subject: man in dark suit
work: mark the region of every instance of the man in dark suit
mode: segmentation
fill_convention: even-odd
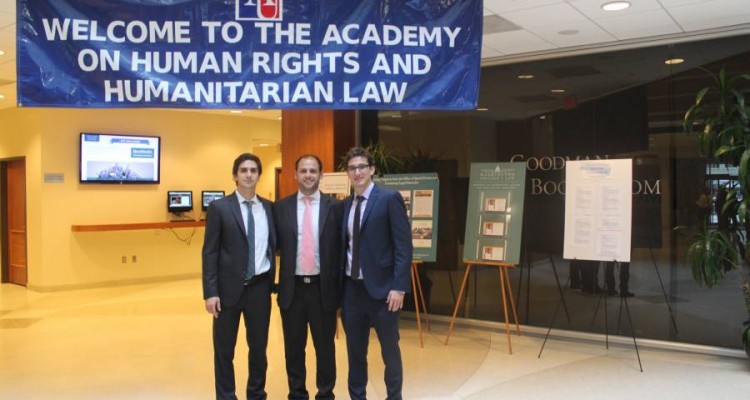
[[[344,240],[346,251],[342,304],[342,318],[346,334],[349,366],[348,385],[351,400],[366,400],[366,387],[368,379],[367,352],[371,325],[375,328],[381,347],[385,370],[385,379],[388,400],[402,400],[403,372],[399,341],[398,323],[405,293],[410,290],[410,266],[412,259],[412,243],[409,224],[403,200],[400,193],[376,186],[372,180],[374,169],[372,157],[366,150],[358,147],[350,150],[345,157],[348,172],[355,194],[344,201]]]
[[[340,203],[330,196],[322,195],[319,189],[322,167],[320,159],[314,155],[303,155],[295,162],[295,179],[298,185],[298,192],[275,203],[275,214],[280,256],[278,303],[281,312],[289,390],[288,399],[310,399],[306,386],[305,348],[307,343],[308,325],[312,336],[317,362],[316,382],[317,392],[314,399],[334,399],[333,390],[336,378],[335,345],[336,313],[340,299],[342,208]]]
[[[233,360],[241,314],[244,321],[249,352],[249,377],[246,390],[248,399],[267,399],[265,388],[267,366],[266,347],[267,347],[271,305],[270,295],[273,287],[275,271],[275,259],[272,254],[276,241],[271,202],[256,195],[256,187],[263,168],[260,159],[253,154],[243,153],[234,161],[232,173],[237,187],[236,193],[210,203],[207,213],[202,267],[203,271],[203,292],[206,310],[213,315],[213,337],[216,399],[236,399]]]

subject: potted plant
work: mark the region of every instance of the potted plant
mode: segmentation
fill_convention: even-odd
[[[415,150],[409,149],[403,159],[403,168],[404,172],[420,173],[425,172],[435,172],[437,169],[437,164],[442,156],[438,155],[434,155],[428,150],[424,150],[419,148]]]
[[[722,281],[727,271],[747,263],[750,258],[749,243],[747,235],[750,229],[750,107],[747,102],[750,98],[750,74],[728,76],[723,68],[716,74],[704,69],[712,80],[712,84],[697,93],[695,101],[689,108],[684,117],[683,131],[688,134],[696,134],[700,152],[712,163],[725,163],[739,168],[737,181],[718,190],[716,211],[719,219],[718,227],[710,227],[705,220],[699,222],[699,228],[693,232],[686,254],[686,261],[691,266],[693,278],[698,284],[713,287]],[[742,289],[750,315],[750,284],[743,282]],[[742,338],[747,352],[750,342],[750,332],[747,323]]]

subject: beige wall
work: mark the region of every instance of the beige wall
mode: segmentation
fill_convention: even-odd
[[[171,190],[193,190],[195,201],[199,203],[201,190],[214,189],[230,192],[235,189],[231,173],[232,161],[240,152],[253,151],[253,139],[280,138],[280,122],[240,117],[166,110],[99,110],[12,109],[0,111],[3,122],[10,121],[10,130],[5,129],[0,137],[0,158],[26,156],[29,288],[45,290],[112,285],[199,275],[203,228],[191,229],[96,232],[71,232],[71,225],[88,224],[108,224],[167,221],[171,217],[166,211],[166,191]],[[80,132],[159,135],[162,139],[161,160],[161,183],[157,185],[91,185],[78,183],[78,142]],[[257,191],[263,195],[273,192],[273,166],[280,164],[280,153],[264,150],[261,156],[266,171]],[[64,175],[64,183],[43,183],[44,173],[60,173]],[[201,213],[199,204],[192,212],[196,220]]]

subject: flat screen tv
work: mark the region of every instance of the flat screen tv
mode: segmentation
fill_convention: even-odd
[[[160,137],[154,136],[142,136],[92,133],[80,133],[80,149],[79,182],[84,183],[147,184],[158,184],[160,180]]]
[[[179,213],[188,212],[193,209],[192,191],[167,191],[167,204],[168,212],[173,213]]]
[[[213,201],[221,198],[225,195],[224,191],[202,191],[202,211],[207,211],[209,204]]]

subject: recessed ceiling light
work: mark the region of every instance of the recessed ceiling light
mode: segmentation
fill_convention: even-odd
[[[2,50],[0,50],[0,56],[4,55],[6,53]]]
[[[565,93],[566,90],[564,89],[551,89],[550,92],[553,93]]]
[[[522,74],[517,76],[518,79],[522,79],[526,80],[529,79],[533,79],[534,77],[534,75],[530,74]]]
[[[630,7],[630,3],[626,1],[612,1],[614,2],[609,2],[602,5],[601,8],[606,11],[617,11],[625,9]]]
[[[664,61],[665,64],[669,65],[680,64],[684,62],[685,60],[681,58],[672,58]]]
[[[235,114],[240,114],[243,112],[240,110],[230,110],[230,113]]]
[[[270,145],[267,143],[261,143],[257,146],[262,147],[267,147]]]
[[[539,118],[539,119],[544,120],[546,119],[546,116],[545,115],[541,115]]]
[[[477,111],[488,111],[488,108],[480,107],[475,110]]]
[[[558,32],[559,35],[563,35],[565,36],[578,34],[580,32],[577,30],[573,29],[569,29],[567,30],[563,30]]]
[[[280,116],[276,118],[279,120],[282,120],[282,116]]]
[[[3,100],[5,97],[3,94],[0,94],[0,100]]]

